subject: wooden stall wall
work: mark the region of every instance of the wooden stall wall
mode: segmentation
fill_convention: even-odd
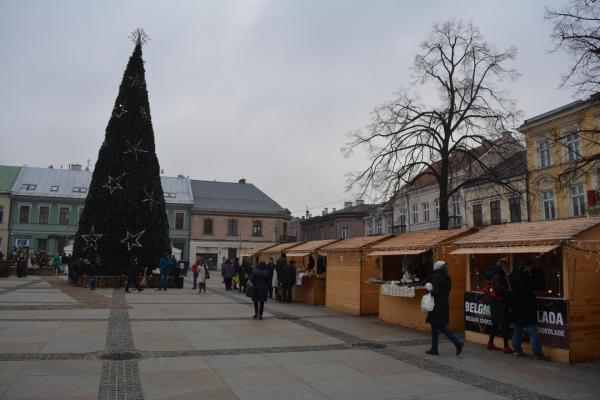
[[[355,315],[360,315],[360,301],[361,289],[360,285],[361,279],[361,250],[355,251],[344,251],[328,252],[328,258],[326,288],[326,306],[336,310]]]
[[[569,330],[570,362],[582,362],[600,359],[600,260],[596,242],[591,248],[583,245],[586,250],[582,251],[574,249],[567,244],[563,248],[566,267],[565,291],[569,300]],[[600,225],[588,230],[577,236],[574,240],[585,240],[596,241],[600,239]],[[577,247],[583,247],[576,242],[571,245]]]
[[[372,284],[368,283],[368,280],[373,277],[381,279],[381,268],[379,264],[379,257],[370,257],[362,253],[362,264],[360,282],[360,315],[377,315],[379,310],[379,299],[380,285]]]

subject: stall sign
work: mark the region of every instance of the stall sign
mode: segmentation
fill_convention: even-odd
[[[29,247],[29,239],[16,239],[15,244],[17,248],[25,247]]]
[[[559,348],[568,348],[568,306],[567,301],[559,299],[537,299],[537,309],[538,329],[541,339],[543,345]],[[465,292],[464,298],[465,310],[465,330],[486,334],[490,333],[492,323],[491,318],[491,311],[488,298],[482,293],[472,292]]]

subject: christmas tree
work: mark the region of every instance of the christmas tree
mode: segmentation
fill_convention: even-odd
[[[145,78],[144,62],[142,58],[142,46],[148,37],[140,28],[131,35],[136,46],[126,68],[105,134],[105,139],[100,149],[74,244],[74,257],[100,257],[100,274],[105,275],[117,275],[126,271],[131,254],[137,255],[141,266],[154,268],[163,254],[170,251],[165,203],[160,178],[160,170],[155,151],[155,145]]]

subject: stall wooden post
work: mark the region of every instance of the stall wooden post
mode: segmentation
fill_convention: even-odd
[[[376,315],[379,307],[378,295],[380,286],[368,283],[369,278],[374,277],[379,278],[381,273],[376,259],[367,256],[373,245],[391,237],[391,235],[383,236],[359,237],[347,239],[332,244],[321,249],[322,252],[327,254],[327,267],[326,296],[325,303],[327,307],[354,315]]]

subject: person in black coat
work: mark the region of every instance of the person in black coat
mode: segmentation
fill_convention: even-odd
[[[128,273],[127,271],[128,280],[127,284],[125,288],[125,292],[130,293],[129,288],[131,284],[140,292],[144,290],[141,288],[137,279],[139,272],[139,265],[137,257],[135,255],[131,255],[129,259],[128,266]]]
[[[266,269],[268,273],[269,277],[269,289],[268,294],[271,299],[273,298],[273,288],[272,286],[273,276],[275,272],[275,266],[273,258],[269,258],[268,263],[266,266]]]
[[[493,344],[496,336],[502,336],[504,345],[503,350],[504,353],[511,353],[513,352],[508,343],[509,336],[510,316],[510,295],[508,283],[506,276],[506,259],[499,259],[486,273],[486,278],[488,278],[492,287],[498,298],[489,298],[492,324],[488,342],[486,349],[490,350],[502,350]]]
[[[291,261],[283,267],[283,272],[282,293],[281,298],[282,296],[282,302],[292,303],[292,293],[293,287],[296,282],[296,269],[294,260]]]
[[[439,332],[443,333],[456,347],[456,355],[460,354],[464,345],[455,335],[448,330],[447,326],[449,322],[449,296],[451,288],[451,279],[448,274],[446,261],[435,261],[431,282],[425,285],[434,299],[434,307],[432,311],[428,312],[426,320],[431,326],[431,330],[432,342],[430,350],[425,351],[427,354],[438,355],[438,340]]]
[[[526,259],[520,263],[518,267],[514,269],[510,276],[510,280],[512,289],[512,299],[513,321],[514,325],[513,334],[513,346],[515,355],[523,355],[521,344],[521,337],[523,329],[528,331],[533,354],[536,359],[548,360],[549,358],[543,354],[541,343],[537,327],[537,302],[535,292],[536,282],[532,274],[533,264],[530,260]]]
[[[253,296],[252,297],[254,305],[255,313],[253,317],[255,319],[262,320],[264,305],[268,298],[269,284],[269,275],[265,263],[261,262],[256,268],[252,274],[250,280],[254,288]]]

